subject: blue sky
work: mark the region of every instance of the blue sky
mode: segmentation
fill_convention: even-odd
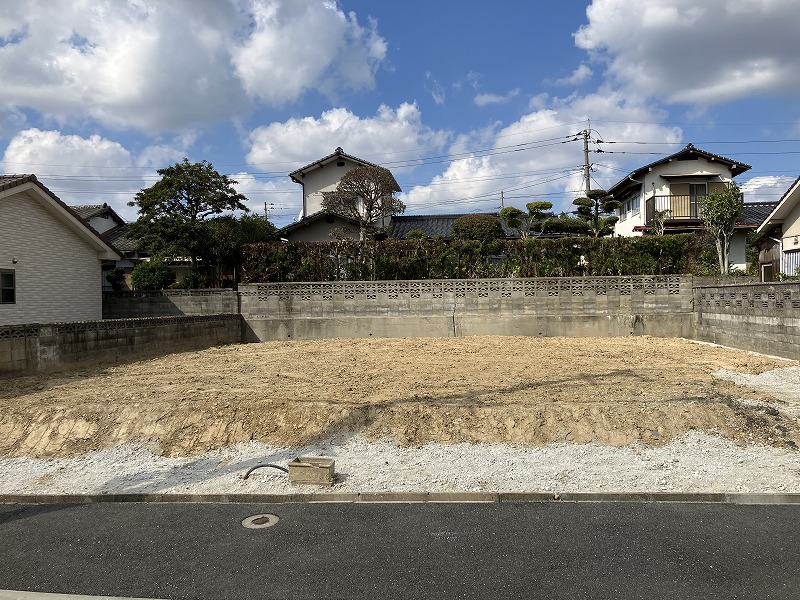
[[[31,172],[69,204],[108,203],[129,221],[137,215],[126,203],[157,179],[156,170],[183,159],[211,161],[218,170],[236,178],[252,209],[261,213],[267,203],[272,221],[283,226],[298,217],[302,191],[286,174],[341,147],[348,153],[391,168],[401,186],[408,214],[495,211],[504,203],[520,207],[532,200],[551,200],[557,210],[568,210],[581,187],[582,144],[574,134],[592,129],[593,187],[608,187],[634,169],[691,144],[754,167],[739,178],[749,200],[777,200],[800,173],[800,54],[795,43],[800,34],[796,0],[610,0],[542,2],[452,0],[391,2],[368,0],[117,0],[101,3],[90,0],[31,0],[6,6],[0,28],[0,142],[4,173]]]

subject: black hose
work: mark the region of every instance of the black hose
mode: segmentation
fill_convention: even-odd
[[[282,471],[288,474],[288,469],[284,467],[278,465],[272,464],[259,464],[249,469],[244,476],[243,479],[247,479],[251,473],[255,470],[259,468],[265,467],[269,467],[277,469]]]

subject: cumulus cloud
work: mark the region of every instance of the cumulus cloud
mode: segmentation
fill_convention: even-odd
[[[783,196],[794,182],[796,178],[785,176],[755,176],[743,183],[741,187],[746,202],[776,202]]]
[[[19,132],[10,142],[3,153],[2,163],[3,173],[35,173],[40,181],[69,205],[108,203],[126,219],[135,219],[135,210],[127,208],[126,204],[140,188],[151,185],[147,180],[155,175],[154,171],[144,170],[136,167],[134,158],[129,151],[120,144],[97,135],[86,138],[75,135],[64,135],[58,131],[45,131],[33,128]]]
[[[570,76],[556,80],[555,84],[562,85],[578,85],[586,81],[593,75],[593,71],[586,64],[582,64],[576,68]]]
[[[416,186],[401,195],[409,213],[497,212],[503,192],[505,206],[513,205],[523,209],[525,204],[533,200],[550,200],[557,212],[574,209],[571,203],[579,194],[582,187],[583,146],[580,140],[572,142],[576,134],[585,129],[590,116],[597,135],[615,145],[593,145],[591,149],[604,148],[604,153],[591,155],[593,187],[608,187],[642,164],[642,152],[673,152],[681,141],[681,129],[657,124],[665,115],[646,105],[633,102],[623,94],[609,89],[602,89],[591,95],[549,99],[546,106],[537,109],[506,126],[498,126],[458,137],[449,149],[453,159],[442,173],[432,178],[429,184]],[[637,144],[642,141],[666,142],[675,146]],[[539,96],[537,106],[547,100]]]
[[[149,132],[174,131],[235,116],[250,109],[254,103],[280,104],[296,99],[312,89],[334,96],[339,90],[374,86],[374,72],[386,54],[386,44],[373,21],[363,28],[353,13],[345,15],[335,3],[310,0],[231,0],[227,2],[197,2],[189,0],[96,3],[89,0],[52,0],[13,3],[5,7],[0,32],[0,103],[7,107],[30,108],[60,123],[88,117],[114,128],[136,128]]]
[[[687,103],[704,106],[737,99],[753,93],[800,92],[800,57],[795,48],[800,31],[800,22],[792,17],[798,8],[795,0],[705,0],[701,3],[691,0],[655,0],[645,3],[638,0],[594,0],[587,10],[589,22],[575,33],[576,44],[589,52],[594,59],[605,62],[609,74],[619,85],[642,96],[659,97],[670,103]]]
[[[506,103],[520,94],[520,89],[517,88],[504,95],[502,95],[487,93],[479,94],[474,97],[474,104],[481,107],[493,104],[501,104]]]

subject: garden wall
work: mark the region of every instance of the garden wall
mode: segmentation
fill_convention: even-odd
[[[244,341],[255,341],[349,337],[387,337],[496,335],[561,336],[610,336],[646,334],[663,337],[691,336],[693,324],[692,276],[638,276],[626,277],[448,280],[250,284],[240,286],[240,307],[244,322]]]
[[[76,322],[72,323],[37,324],[11,326],[0,326],[0,375],[9,373],[22,374],[52,371],[84,364],[112,363],[239,342],[242,334],[241,317],[237,314],[167,317]]]
[[[238,296],[236,291],[228,289],[198,289],[190,290],[138,291],[128,292],[104,292],[103,297],[102,314],[104,319],[142,318],[146,317],[238,313]]]
[[[700,340],[793,359],[800,359],[800,283],[771,283],[767,284],[732,286],[715,286],[699,287],[694,289],[696,318],[694,338]]]

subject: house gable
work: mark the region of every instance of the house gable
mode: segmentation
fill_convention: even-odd
[[[0,177],[0,269],[14,274],[14,303],[0,303],[0,324],[89,320],[98,319],[102,317],[101,276],[101,260],[119,260],[119,254],[93,230],[74,212],[37,181],[33,175]]]
[[[360,166],[378,166],[365,160],[346,154],[339,146],[335,152],[321,159],[296,170],[289,174],[293,182],[303,185],[303,207],[301,215],[301,219],[322,211],[322,192],[333,191],[344,174],[354,168]]]

